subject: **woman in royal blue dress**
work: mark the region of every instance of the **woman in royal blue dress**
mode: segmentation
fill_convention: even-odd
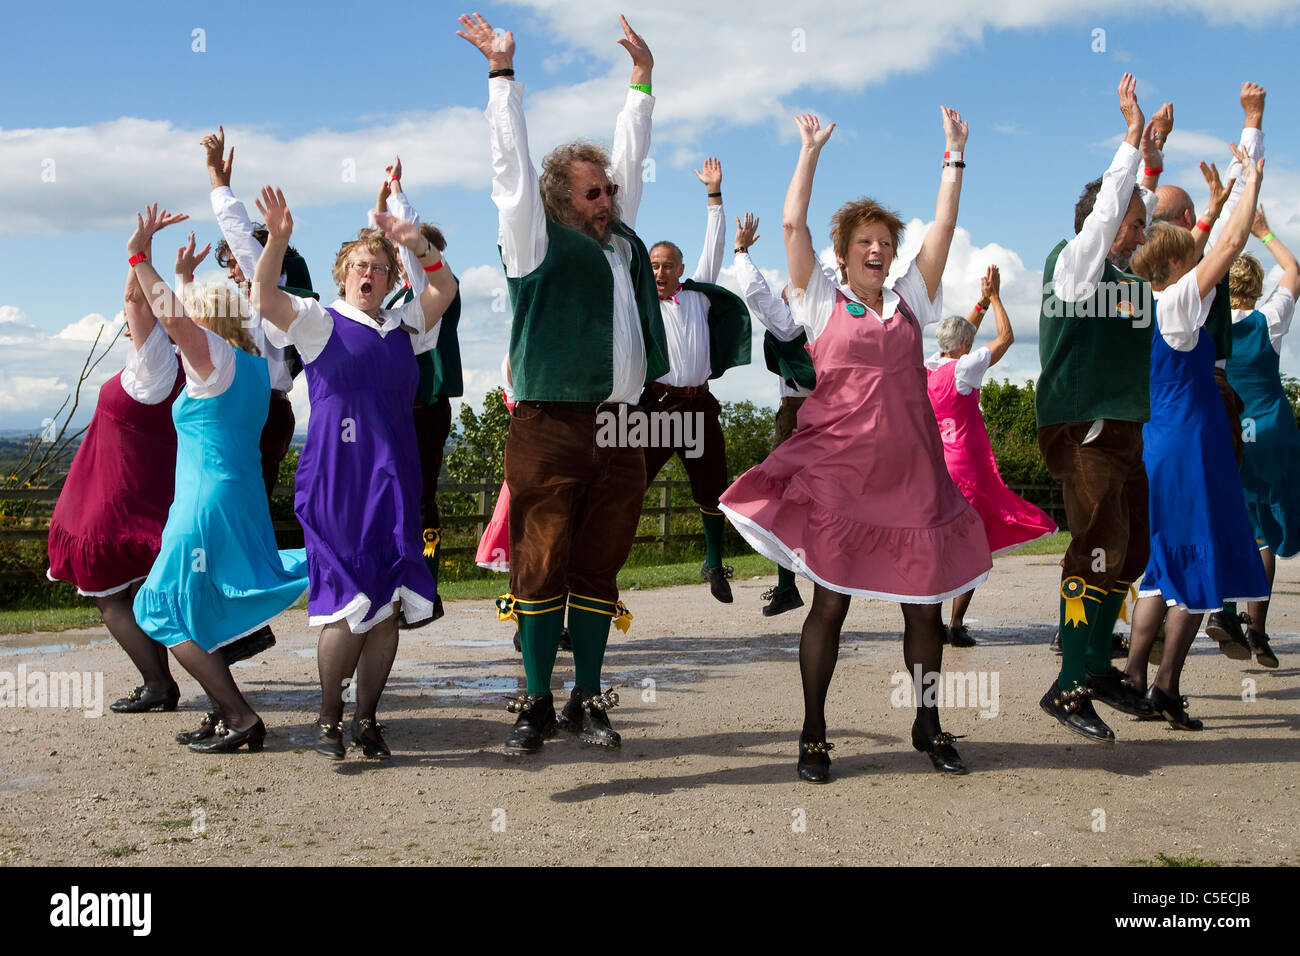
[[[322,627],[317,654],[322,694],[316,751],[334,759],[343,759],[342,682],[356,670],[358,695],[350,736],[369,758],[391,756],[377,720],[378,703],[397,653],[399,612],[407,625],[415,626],[432,618],[435,585],[425,562],[420,514],[421,472],[411,410],[419,378],[416,355],[436,346],[441,316],[456,296],[457,284],[437,249],[414,224],[387,214],[375,214],[380,230],[365,230],[340,248],[333,272],[341,297],[329,306],[290,295],[276,286],[294,223],[282,192],[266,187],[258,204],[270,235],[254,276],[253,301],[272,345],[295,345],[304,363],[312,411],[295,482],[295,513],[304,531],[310,581],[309,624]],[[394,241],[415,252],[426,280],[416,298],[391,310],[382,308],[399,276]]]
[[[159,276],[149,259],[152,235],[167,223],[152,206],[137,218],[137,228],[127,243],[130,264],[156,318],[180,351],[187,384],[171,410],[177,433],[175,494],[163,532],[159,554],[133,604],[140,628],[170,651],[208,694],[214,711],[199,729],[176,738],[199,752],[229,752],[247,745],[250,751],[261,750],[267,729],[240,692],[222,656],[212,652],[260,628],[298,600],[307,587],[303,552],[277,552],[261,471],[259,442],[270,399],[268,368],[242,326],[244,312],[232,288],[224,282],[185,286],[183,303]]]
[[[1150,710],[1178,730],[1202,730],[1203,722],[1188,715],[1179,682],[1185,659],[1205,613],[1221,610],[1224,601],[1260,599],[1268,595],[1268,584],[1256,550],[1237,471],[1223,464],[1233,460],[1226,413],[1214,379],[1215,348],[1211,337],[1201,333],[1219,283],[1248,238],[1264,162],[1252,163],[1233,147],[1244,168],[1245,188],[1216,245],[1199,261],[1191,231],[1169,223],[1154,224],[1132,260],[1132,272],[1150,281],[1160,326],[1151,346],[1150,420],[1143,428],[1143,459],[1149,480],[1150,555],[1133,614],[1130,650],[1125,675],[1136,690],[1146,690]],[[1147,664],[1160,623],[1165,627],[1165,650],[1153,682],[1147,685]]]

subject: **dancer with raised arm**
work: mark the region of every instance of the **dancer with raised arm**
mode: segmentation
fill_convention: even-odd
[[[903,228],[897,215],[869,198],[845,203],[832,219],[832,240],[844,285],[837,287],[819,268],[806,218],[816,165],[835,124],[823,129],[815,115],[797,117],[802,146],[784,205],[783,223],[795,319],[807,333],[818,386],[799,411],[799,428],[761,464],[742,475],[724,494],[720,505],[739,532],[762,554],[814,580],[814,594],[799,646],[805,708],[796,773],[807,782],[826,783],[831,775],[824,704],[836,663],[841,629],[853,594],[898,602],[904,615],[903,658],[915,679],[916,715],[910,740],[943,772],[964,773],[966,769],[921,682],[940,671],[943,641],[940,604],[984,581],[992,564],[982,522],[947,474],[938,427],[926,393],[921,328],[940,319],[940,283],[957,220],[968,126],[956,111],[941,107],[946,144],[935,216],[916,258],[897,280],[886,283]]]

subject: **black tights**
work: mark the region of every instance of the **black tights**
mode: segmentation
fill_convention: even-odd
[[[376,719],[379,701],[394,662],[398,645],[398,619],[395,613],[362,634],[354,634],[345,621],[337,621],[323,626],[318,645],[318,668],[321,682],[322,698],[319,721],[332,726],[340,721],[343,715],[342,682],[356,672],[357,678],[357,694],[355,712],[358,718]]]
[[[850,596],[814,584],[812,604],[802,629],[800,647],[800,669],[803,687],[805,714],[802,738],[808,740],[825,740],[825,701],[837,661],[841,630],[849,608]],[[914,675],[918,666],[923,674],[940,672],[942,660],[942,606],[938,604],[924,605],[903,604],[904,628],[903,651],[909,675]],[[936,706],[921,706],[921,688],[916,688],[918,725],[926,737],[940,732],[939,712]]]
[[[93,598],[102,616],[106,628],[127,654],[140,673],[146,687],[156,693],[165,692],[171,688],[175,682],[170,672],[166,647],[150,638],[139,626],[133,613],[133,595],[140,585],[136,584],[129,588],[107,595]]]

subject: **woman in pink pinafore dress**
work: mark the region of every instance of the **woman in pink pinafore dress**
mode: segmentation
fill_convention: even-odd
[[[926,361],[929,397],[940,430],[947,467],[953,482],[981,516],[993,556],[1007,553],[1058,530],[1056,524],[1047,514],[1009,489],[1000,475],[980,406],[980,386],[987,371],[1003,357],[1015,339],[1000,297],[1000,277],[996,266],[990,266],[982,282],[982,298],[969,317],[951,316],[942,322],[935,334],[940,351]],[[953,647],[970,647],[976,644],[964,624],[964,617],[973,596],[973,590],[954,598],[946,639]],[[992,306],[998,335],[989,345],[972,351],[973,339],[985,312]]]
[[[818,385],[800,410],[796,432],[760,465],[743,474],[723,495],[720,508],[757,551],[814,581],[814,599],[801,633],[800,655],[805,711],[798,766],[799,778],[819,784],[830,780],[824,705],[837,658],[840,633],[852,594],[900,602],[904,617],[904,657],[909,674],[938,674],[942,658],[941,601],[977,586],[992,565],[982,522],[948,477],[938,427],[927,397],[921,326],[938,320],[940,281],[956,222],[967,127],[957,112],[943,109],[947,148],[935,219],[916,258],[900,278],[885,285],[903,225],[896,215],[869,199],[845,204],[832,220],[832,237],[845,285],[838,287],[817,268],[806,216],[817,159],[835,124],[822,131],[816,116],[800,115],[801,152],[785,203],[784,221],[794,317],[806,330]],[[942,732],[934,699],[919,687],[911,741],[943,772],[965,773],[951,735]]]

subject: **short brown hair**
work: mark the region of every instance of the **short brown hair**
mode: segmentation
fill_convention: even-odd
[[[247,302],[229,282],[222,280],[203,283],[188,283],[183,287],[182,298],[186,313],[197,323],[220,337],[234,347],[254,355],[261,354],[247,330],[249,324],[252,320]]]
[[[419,229],[429,243],[440,252],[445,251],[447,245],[445,237],[438,227],[428,223],[421,223]]]
[[[1232,263],[1228,272],[1230,299],[1233,307],[1253,309],[1256,302],[1262,293],[1264,270],[1258,260],[1251,254],[1241,254]]]
[[[1189,229],[1167,222],[1154,222],[1147,232],[1145,242],[1139,246],[1130,263],[1131,272],[1153,283],[1164,285],[1168,283],[1170,275],[1169,264],[1171,260],[1183,261],[1193,252],[1194,240]]]
[[[579,162],[592,163],[608,173],[610,165],[609,153],[598,144],[583,140],[579,140],[555,148],[544,157],[539,182],[540,191],[546,217],[551,220],[573,228],[579,228],[579,220],[573,208],[570,183],[572,167]],[[620,218],[616,200],[613,205],[613,219]]]
[[[831,238],[837,259],[842,260],[847,257],[849,242],[854,231],[861,226],[880,222],[889,230],[896,255],[904,228],[903,223],[896,212],[883,206],[872,199],[864,197],[846,203],[833,215],[831,222]],[[845,267],[840,265],[841,280],[847,280]]]
[[[340,297],[345,296],[345,279],[351,254],[358,248],[363,248],[374,254],[383,253],[387,258],[389,267],[387,292],[392,290],[399,278],[397,253],[393,244],[380,230],[367,228],[360,231],[357,238],[342,244],[336,258],[332,273]]]

